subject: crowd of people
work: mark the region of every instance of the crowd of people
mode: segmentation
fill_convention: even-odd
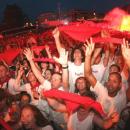
[[[113,130],[126,130],[130,129],[129,123],[130,119],[130,107],[129,103],[130,99],[130,77],[129,73],[130,65],[130,49],[128,41],[124,39],[121,45],[110,43],[106,44],[98,43],[94,43],[92,38],[88,39],[83,43],[74,44],[72,48],[66,48],[60,38],[61,33],[57,27],[52,32],[52,34],[57,51],[58,57],[50,50],[49,45],[45,45],[44,49],[39,54],[32,50],[32,46],[39,46],[36,40],[35,44],[31,44],[22,50],[22,52],[18,55],[10,66],[3,60],[0,61],[0,118],[13,130],[102,130],[106,129]],[[40,61],[35,61],[36,58],[45,59]],[[3,125],[1,122],[0,127],[3,130]]]

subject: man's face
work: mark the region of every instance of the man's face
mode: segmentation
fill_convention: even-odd
[[[52,77],[51,82],[52,88],[58,89],[60,87],[61,83],[61,75],[57,74],[53,74]]]
[[[110,74],[107,84],[107,86],[108,94],[112,94],[116,93],[120,90],[121,86],[121,81],[119,80],[117,75],[115,74]]]
[[[24,108],[21,113],[21,120],[22,124],[26,127],[24,128],[29,128],[27,129],[32,128],[33,128],[33,127],[35,124],[35,120],[34,115],[31,109],[27,108]]]

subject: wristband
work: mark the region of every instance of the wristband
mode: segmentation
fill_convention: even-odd
[[[64,66],[66,67],[62,66],[62,69],[67,69],[68,67],[69,66]]]

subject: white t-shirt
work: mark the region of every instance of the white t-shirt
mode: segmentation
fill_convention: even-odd
[[[100,104],[101,103],[102,106],[104,111],[108,116],[115,112],[118,112],[120,114],[123,109],[124,107],[125,109],[126,103],[126,91],[124,87],[122,86],[121,90],[119,91],[115,97],[111,97],[108,95],[108,91],[106,87],[104,87],[98,80],[96,84],[93,89],[91,86],[91,90],[94,91],[97,96],[97,100]]]
[[[38,91],[40,94],[42,90],[50,90],[51,89],[51,85],[50,81],[46,80],[45,79],[44,83],[39,86]]]
[[[105,71],[106,68],[103,63],[103,58],[101,58],[101,60],[99,64],[95,64],[91,66],[93,67],[90,68],[92,68],[92,72],[96,79],[101,82],[101,81],[103,78]]]
[[[92,124],[93,121],[94,113],[90,112],[88,116],[82,121],[79,121],[78,117],[77,119],[77,112],[76,112],[70,116],[67,126],[69,126],[67,127],[72,129],[70,130],[92,130],[93,122]]]
[[[72,62],[68,62],[69,78],[69,83],[70,87],[69,91],[72,92],[76,91],[75,90],[75,82],[78,77],[84,76],[84,63],[80,63],[82,64],[78,66],[76,65]]]
[[[20,93],[19,88],[18,90],[19,86],[20,85],[16,84],[16,80],[12,78],[10,78],[8,82],[6,82],[1,86],[0,87],[4,89],[8,89],[9,93],[13,95]]]
[[[54,130],[51,125],[47,125],[47,126],[41,128],[40,130]]]

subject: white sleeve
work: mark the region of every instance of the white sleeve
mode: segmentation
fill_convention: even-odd
[[[95,86],[90,88],[92,92],[93,91],[98,97],[103,95],[106,94],[107,90],[107,88],[102,85],[98,80]]]
[[[42,130],[54,130],[51,125],[46,125],[48,126],[43,127]]]
[[[20,86],[20,84],[17,84],[15,79],[10,79],[8,83],[8,88],[10,92],[19,92],[27,90],[26,89],[24,85]]]
[[[44,83],[39,86],[38,90],[39,94],[42,90],[50,90],[51,88],[51,83],[47,80],[45,80]]]

